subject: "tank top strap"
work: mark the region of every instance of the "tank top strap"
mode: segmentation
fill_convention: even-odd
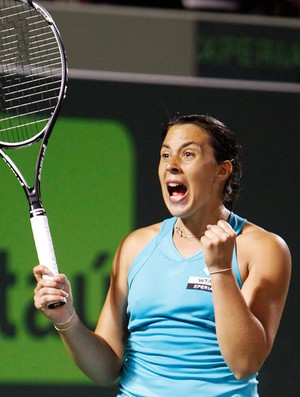
[[[153,252],[160,243],[165,236],[172,232],[172,230],[177,218],[173,217],[164,220],[158,233],[142,250],[133,261],[130,267],[128,275],[128,281],[130,286],[131,282],[136,274],[152,254]]]
[[[237,235],[240,234],[241,231],[246,221],[246,219],[239,216],[231,212],[229,219],[229,223]],[[232,261],[232,265],[233,271],[237,281],[239,288],[241,288],[243,283],[241,275],[239,269],[237,258],[236,246],[235,245],[234,249]]]
[[[247,220],[246,219],[239,216],[232,212],[231,211],[230,215],[228,223],[229,223],[237,235],[240,233],[244,225]]]

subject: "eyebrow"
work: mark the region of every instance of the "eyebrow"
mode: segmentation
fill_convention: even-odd
[[[187,142],[181,145],[179,149],[181,150],[182,149],[186,147],[191,145],[195,145],[199,147],[201,150],[201,145],[193,141],[188,141],[190,142]],[[161,148],[165,148],[170,149],[172,148],[170,146],[166,144],[162,144]]]

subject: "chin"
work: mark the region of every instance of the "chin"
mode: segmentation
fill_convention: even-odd
[[[165,205],[172,216],[181,217],[185,217],[186,214],[187,216],[187,210],[186,206],[181,205],[177,204],[169,203]]]

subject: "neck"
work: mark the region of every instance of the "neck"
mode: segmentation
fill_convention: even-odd
[[[205,232],[208,224],[212,225],[217,224],[218,221],[222,219],[227,221],[231,212],[223,206],[215,211],[210,212],[208,215],[202,214],[201,217],[185,218],[178,218],[175,224],[174,229],[178,237],[188,239],[201,239]]]

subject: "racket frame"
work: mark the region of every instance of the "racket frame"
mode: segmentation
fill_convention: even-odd
[[[23,189],[30,207],[30,219],[37,252],[40,263],[47,266],[47,263],[43,262],[45,257],[49,257],[52,262],[52,269],[50,275],[44,278],[51,278],[58,272],[54,250],[46,213],[41,200],[41,190],[40,186],[42,170],[46,151],[49,139],[61,109],[66,96],[67,84],[67,63],[65,51],[59,31],[52,17],[46,9],[35,1],[29,0],[14,0],[29,6],[35,9],[38,13],[42,15],[49,25],[55,37],[57,42],[61,60],[61,80],[59,93],[56,105],[47,123],[40,132],[31,138],[21,142],[4,142],[0,141],[0,155],[16,177]],[[33,185],[30,187],[26,180],[17,166],[3,149],[10,149],[23,148],[38,142],[42,140],[38,153],[36,161]],[[47,306],[50,308],[55,308],[64,304],[66,302],[52,302]]]

